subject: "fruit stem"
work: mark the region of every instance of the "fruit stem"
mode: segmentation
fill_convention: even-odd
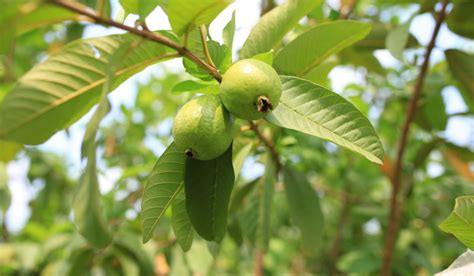
[[[258,97],[257,107],[258,111],[262,113],[266,113],[274,108],[273,107],[273,106],[270,100],[270,99],[265,96],[262,96]]]

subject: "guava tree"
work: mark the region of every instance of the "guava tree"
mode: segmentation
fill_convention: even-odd
[[[472,2],[424,1],[417,5],[408,1],[406,5],[416,8],[407,21],[390,26],[381,19],[383,8],[403,8],[405,4],[377,2],[378,16],[370,17],[369,5],[355,1],[341,1],[339,11],[320,0],[289,0],[279,5],[271,1],[262,1],[262,15],[241,48],[234,51],[235,13],[223,28],[221,44],[210,36],[209,25],[233,2],[229,0],[180,0],[158,1],[120,0],[121,13],[112,16],[110,1],[4,1],[0,27],[4,41],[0,49],[4,62],[0,114],[1,160],[6,163],[22,151],[31,160],[30,179],[43,179],[49,189],[43,200],[35,203],[32,219],[51,227],[56,235],[45,256],[31,266],[5,264],[5,272],[28,270],[63,274],[94,272],[94,268],[114,273],[151,275],[171,264],[171,273],[207,272],[234,272],[277,273],[281,269],[298,273],[350,273],[412,274],[419,266],[432,274],[447,266],[463,247],[440,231],[450,232],[469,248],[474,248],[472,241],[473,198],[468,196],[457,198],[454,212],[437,228],[437,224],[448,215],[455,197],[472,193],[472,188],[461,187],[453,190],[440,215],[426,220],[436,225],[418,242],[413,236],[419,229],[420,204],[435,210],[440,207],[429,201],[430,190],[417,190],[416,182],[434,182],[427,172],[433,152],[442,153],[454,171],[444,174],[472,182],[472,153],[469,148],[454,145],[438,133],[446,128],[448,119],[440,89],[449,85],[457,87],[468,109],[463,115],[472,116],[473,56],[453,48],[445,51],[446,59],[430,69],[430,61],[441,27],[445,21],[452,32],[472,39],[474,31],[472,14],[463,13],[471,7]],[[64,164],[31,146],[44,143],[58,132],[69,128],[88,113],[90,117],[84,130],[80,155],[84,168],[75,182],[65,171]],[[112,107],[109,93],[149,66],[180,58],[185,74],[167,73],[140,87],[133,107],[120,106],[124,118],[100,127]],[[335,66],[348,64],[365,69],[366,85],[349,87],[353,97],[345,97],[331,90],[328,75]],[[434,22],[427,45],[422,47],[409,31],[412,20],[423,13],[433,13]],[[123,171],[114,191],[102,196],[99,189],[99,162],[109,167],[121,167]],[[168,118],[173,122],[166,134],[153,133],[165,148],[158,157],[141,146],[151,128],[165,123]],[[425,242],[436,242],[435,236],[447,241],[437,248],[442,251],[454,243],[456,248],[440,263],[432,262]],[[120,34],[82,39],[84,24],[96,24],[123,30]],[[169,19],[171,30],[150,30],[145,19],[157,8],[162,9]],[[379,240],[370,240],[370,233],[359,234],[368,217],[382,223],[384,231]],[[374,51],[386,48],[399,61],[398,68],[386,68],[374,57]],[[263,174],[254,179],[246,179],[241,170],[249,158],[263,165]],[[127,187],[133,179],[141,187],[127,193],[127,200],[118,200],[122,187]],[[5,246],[5,259],[12,263],[22,250]],[[241,266],[237,255],[230,252],[226,243],[231,242],[236,251],[249,249]],[[38,212],[50,197],[60,205],[51,207],[55,212]],[[132,206],[140,210],[139,218],[125,219],[127,212]],[[290,244],[280,256],[273,240]],[[133,26],[124,22],[130,13],[137,17]],[[377,112],[376,129],[366,116]],[[219,256],[231,263],[217,268]],[[62,216],[63,228],[57,226],[57,214]],[[51,41],[46,58],[44,39]],[[419,204],[412,194],[419,194],[424,202]],[[31,56],[42,57],[40,62],[31,62]],[[30,45],[36,35],[42,43]],[[354,241],[345,247],[343,237]],[[404,239],[397,243],[399,228]],[[141,237],[144,246],[137,241],[137,232]],[[155,269],[149,256],[155,256]],[[447,77],[448,66],[453,76]],[[408,265],[393,266],[394,262]]]

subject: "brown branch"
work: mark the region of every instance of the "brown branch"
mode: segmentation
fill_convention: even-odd
[[[340,19],[341,19],[345,20],[349,18],[349,16],[353,10],[357,2],[357,0],[352,0],[346,3],[346,1],[342,1],[342,0],[340,2]]]
[[[392,181],[392,193],[391,197],[389,219],[385,239],[381,272],[381,275],[391,275],[391,266],[398,225],[399,223],[403,200],[398,196],[402,185],[401,181],[402,177],[403,158],[408,140],[410,127],[415,115],[419,99],[421,95],[424,82],[429,66],[430,57],[433,49],[442,23],[445,17],[446,8],[450,0],[443,0],[441,9],[436,19],[436,24],[431,37],[429,44],[427,45],[423,63],[420,70],[414,89],[413,94],[408,104],[408,109],[406,117],[402,127],[393,175]]]
[[[94,12],[86,9],[80,6],[75,3],[70,1],[54,0],[49,0],[49,2],[55,5],[60,6],[67,9],[90,18],[94,20],[97,23],[115,27],[129,32],[142,37],[148,40],[154,41],[176,50],[180,55],[189,59],[201,67],[205,70],[219,82],[222,80],[222,77],[218,71],[213,67],[184,47],[172,40],[166,37],[156,33],[147,30],[143,30],[128,26],[110,19],[101,17]]]
[[[257,249],[255,253],[255,258],[254,275],[257,276],[264,276],[264,272],[263,274],[264,269],[263,265],[264,261],[264,254],[261,250]]]
[[[258,127],[258,125],[252,121],[249,121],[249,126],[251,130],[253,130],[259,139],[267,148],[270,152],[271,156],[274,161],[277,168],[277,173],[279,172],[282,167],[282,166],[278,152],[276,150],[275,146],[272,141],[263,135],[263,134]]]

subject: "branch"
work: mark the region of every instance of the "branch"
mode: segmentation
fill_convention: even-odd
[[[429,44],[427,45],[423,63],[420,70],[414,89],[413,94],[408,104],[408,109],[406,117],[402,127],[394,170],[393,172],[392,185],[393,186],[390,205],[389,223],[386,234],[383,255],[383,260],[381,272],[381,275],[391,275],[391,266],[392,258],[400,216],[402,205],[402,200],[399,199],[399,194],[401,187],[401,179],[404,153],[406,148],[411,124],[415,116],[419,98],[420,98],[425,78],[428,71],[430,57],[433,49],[442,23],[445,17],[446,8],[450,0],[443,0],[441,9],[436,19],[436,24],[431,37]]]
[[[341,19],[345,20],[349,18],[349,16],[353,10],[356,4],[357,0],[345,1],[340,0],[340,19]]]
[[[277,173],[281,170],[282,166],[278,152],[276,150],[275,146],[271,140],[264,136],[262,132],[259,129],[257,125],[253,121],[249,121],[249,125],[251,130],[253,130],[259,139],[268,149],[269,150],[273,160],[274,160],[277,169]]]
[[[51,3],[55,5],[60,6],[67,9],[90,18],[96,22],[100,24],[111,26],[121,29],[142,37],[148,40],[154,41],[176,50],[180,55],[189,59],[201,67],[205,70],[219,82],[222,80],[222,77],[218,71],[213,67],[198,57],[186,48],[183,46],[168,38],[157,33],[152,32],[145,29],[143,30],[128,26],[110,19],[101,17],[94,12],[83,8],[79,6],[73,2],[69,1],[55,0],[47,0]]]

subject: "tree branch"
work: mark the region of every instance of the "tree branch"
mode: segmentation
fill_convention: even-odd
[[[258,127],[259,126],[252,121],[249,121],[249,125],[251,130],[253,130],[259,139],[267,148],[270,152],[271,156],[274,161],[277,168],[277,172],[281,170],[282,166],[278,152],[276,150],[275,146],[272,141],[263,135],[263,134]]]
[[[387,230],[385,239],[382,264],[381,275],[391,275],[391,266],[398,225],[402,208],[402,201],[399,197],[399,193],[402,185],[401,181],[402,177],[403,158],[408,139],[410,127],[415,115],[419,99],[421,95],[424,82],[429,66],[430,57],[433,49],[442,23],[445,17],[446,8],[450,0],[443,0],[441,9],[436,19],[436,24],[431,37],[429,44],[427,45],[423,63],[420,70],[414,89],[413,94],[408,104],[408,108],[406,117],[402,127],[393,175],[392,182],[392,192],[390,205],[389,224]]]
[[[352,0],[347,2],[345,1],[340,1],[340,19],[342,19],[344,20],[349,18],[349,16],[353,10],[357,2],[357,0]]]
[[[205,70],[219,82],[222,80],[222,77],[215,67],[213,67],[198,57],[186,48],[185,47],[166,37],[156,33],[147,30],[143,30],[128,26],[110,19],[101,17],[94,12],[86,9],[80,6],[75,3],[70,1],[54,0],[48,0],[51,4],[57,5],[85,16],[92,19],[96,22],[102,24],[115,27],[129,32],[142,37],[148,40],[154,41],[176,50],[180,55],[189,59],[201,67]]]

